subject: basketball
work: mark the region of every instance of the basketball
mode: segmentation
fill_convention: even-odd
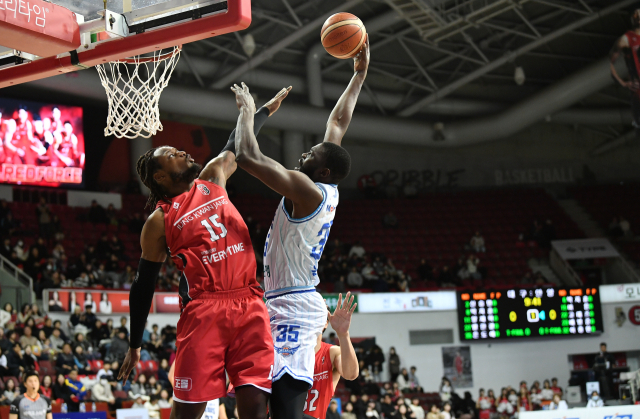
[[[324,24],[321,31],[321,42],[327,52],[334,57],[341,59],[346,59],[351,58],[358,53],[366,38],[366,30],[361,20],[356,16],[352,14],[343,12],[334,14],[327,19]]]

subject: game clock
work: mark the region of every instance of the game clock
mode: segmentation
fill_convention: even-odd
[[[458,320],[461,341],[473,341],[503,339],[513,340],[540,337],[572,337],[599,334],[603,331],[602,312],[597,288],[550,288],[516,288],[504,290],[488,290],[472,292],[457,291]]]

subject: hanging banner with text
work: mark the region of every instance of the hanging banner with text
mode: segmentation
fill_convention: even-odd
[[[552,245],[563,260],[580,259],[605,258],[616,258],[621,256],[608,239],[600,238],[595,239],[584,239],[572,240],[552,241]]]
[[[634,284],[601,285],[599,288],[600,294],[600,299],[602,303],[619,303],[640,301],[640,284]]]
[[[75,309],[75,307],[79,307],[82,312],[86,311],[86,306],[91,306],[93,314],[129,314],[129,291],[114,291],[78,289],[57,289],[53,290],[45,289],[43,292],[43,301],[49,301],[45,306],[45,310],[52,312],[63,312],[72,313]],[[180,313],[179,295],[177,293],[163,292],[156,292],[150,313]]]
[[[410,312],[429,311],[436,311],[457,310],[456,291],[440,291],[438,292],[420,292],[398,293],[367,293],[359,294],[359,303],[358,308],[360,313]]]

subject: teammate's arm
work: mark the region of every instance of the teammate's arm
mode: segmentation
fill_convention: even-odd
[[[258,179],[273,190],[294,202],[294,218],[300,218],[314,212],[323,200],[321,191],[306,174],[296,171],[288,170],[280,164],[262,153],[253,132],[255,104],[247,86],[242,82],[242,87],[235,85],[232,89],[236,95],[236,100],[240,113],[236,129],[236,160],[239,166]],[[285,88],[280,91],[276,97],[287,94],[291,88]]]
[[[131,288],[129,297],[130,305],[130,347],[118,375],[118,380],[123,379],[125,384],[131,372],[139,360],[144,329],[151,306],[157,278],[161,267],[166,258],[166,239],[164,223],[164,212],[158,208],[146,221],[141,234],[141,241],[142,253],[138,268],[137,274]]]
[[[231,133],[228,142],[219,155],[208,163],[202,171],[199,177],[200,179],[210,181],[219,185],[225,187],[226,181],[235,171],[237,167],[235,152],[235,148],[236,128]],[[269,116],[272,116],[279,108],[282,101],[287,95],[278,94],[257,111],[254,116],[255,121],[253,130],[256,137]]]
[[[354,58],[354,74],[347,88],[336,104],[329,118],[324,139],[325,142],[331,142],[340,145],[350,123],[355,106],[360,92],[366,77],[370,57],[369,42],[368,36],[361,50]]]
[[[615,68],[615,64],[624,48],[630,48],[629,42],[627,36],[623,35],[617,40],[612,49],[610,53],[610,67],[612,75],[620,85],[634,91],[639,89],[640,85],[636,82],[632,80],[626,81],[622,79]]]
[[[349,330],[352,315],[357,305],[354,301],[354,297],[348,292],[343,302],[341,293],[339,296],[338,302],[333,314],[329,313],[329,321],[339,339],[340,347],[332,347],[330,351],[330,355],[335,357],[333,361],[334,370],[347,380],[355,380],[359,374],[359,369],[358,360],[354,349],[350,339]]]
[[[10,405],[10,410],[9,419],[18,419],[19,409],[19,404],[20,400],[17,396],[12,402]]]

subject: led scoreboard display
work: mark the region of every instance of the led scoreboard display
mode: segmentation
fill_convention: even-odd
[[[566,337],[598,334],[603,331],[602,316],[599,295],[596,288],[518,288],[506,290],[488,290],[477,292],[457,291],[458,320],[461,341],[467,341],[491,339],[519,339],[562,336]]]

